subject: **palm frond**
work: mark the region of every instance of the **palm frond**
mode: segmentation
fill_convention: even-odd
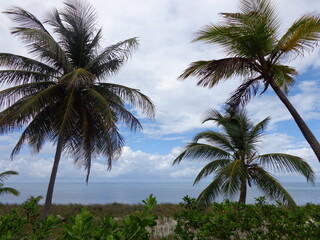
[[[119,42],[106,48],[99,54],[88,63],[85,67],[87,69],[96,75],[98,80],[102,81],[106,78],[118,72],[120,68],[126,61],[131,55],[132,51],[138,47],[138,38],[131,38],[126,40]]]
[[[7,69],[16,70],[23,70],[27,72],[38,72],[44,74],[48,76],[52,76],[52,78],[56,78],[56,77],[59,73],[62,74],[54,68],[48,65],[33,59],[18,55],[7,53],[0,53],[0,66],[6,67]]]
[[[207,87],[211,88],[216,85],[222,80],[225,80],[231,77],[236,76],[243,76],[251,73],[253,74],[254,63],[250,59],[246,58],[236,57],[231,58],[226,58],[218,60],[204,61],[199,61],[191,63],[187,69],[177,78],[183,80],[191,76],[199,78],[199,81],[197,82],[197,86]]]
[[[49,64],[59,69],[63,69],[66,72],[73,68],[66,54],[59,44],[55,41],[53,37],[46,32],[36,29],[17,27],[12,32],[12,34],[18,36],[26,45],[30,53],[35,54],[35,56]]]
[[[149,97],[148,97],[140,91],[141,90],[131,88],[121,85],[109,83],[100,83],[95,86],[95,88],[98,88],[102,90],[109,91],[133,106],[141,110],[143,114],[144,114],[149,117],[154,117],[155,111],[155,106]]]
[[[0,183],[0,195],[7,194],[11,194],[15,196],[19,196],[20,194],[20,192],[13,188],[7,187],[3,187],[3,185],[4,184]]]
[[[242,159],[235,159],[229,164],[220,170],[219,174],[223,174],[225,176],[225,180],[221,187],[222,192],[227,196],[233,197],[236,193],[238,193],[240,189],[242,180],[247,180],[249,176],[248,173],[247,168]]]
[[[276,84],[286,93],[288,93],[290,89],[295,82],[294,77],[296,77],[298,75],[297,71],[293,68],[288,66],[282,65],[274,64],[272,68],[273,78]]]
[[[182,159],[186,159],[190,158],[198,160],[210,160],[212,161],[221,158],[229,158],[230,154],[222,149],[206,144],[196,143],[192,142],[194,143],[191,143],[186,146],[184,151],[174,160],[173,165],[179,163]]]
[[[41,150],[46,140],[51,140],[53,128],[53,122],[52,117],[57,106],[50,106],[52,107],[47,106],[46,108],[37,114],[23,131],[20,136],[19,140],[17,142],[11,153],[11,159],[20,152],[21,149],[24,144],[28,144],[31,151],[37,153]]]
[[[251,14],[263,16],[265,18],[267,18],[268,25],[270,29],[274,29],[275,32],[279,27],[279,22],[278,15],[275,8],[272,4],[270,0],[241,0],[240,3],[240,8],[241,12],[245,15],[249,15]]]
[[[66,91],[84,89],[93,85],[95,76],[90,72],[85,69],[81,68],[78,68],[64,75],[59,79],[59,83],[66,86],[65,87]]]
[[[242,108],[250,101],[252,97],[256,96],[260,86],[260,82],[258,81],[262,79],[262,75],[252,79],[248,79],[243,83],[233,92],[231,96],[227,101],[226,103],[231,111],[236,111],[240,108]]]
[[[220,169],[231,163],[231,159],[218,159],[209,163],[204,167],[203,168],[199,173],[194,181],[193,185],[197,184],[201,179],[215,172],[215,171]]]
[[[9,85],[13,85],[11,84],[17,85],[35,82],[47,81],[53,76],[48,76],[47,74],[39,72],[20,70],[0,70],[0,85],[4,85],[8,84]]]
[[[7,123],[5,122],[10,122],[18,120],[19,121],[25,118],[24,122],[28,119],[32,118],[36,113],[37,112],[44,108],[48,102],[53,102],[55,98],[51,98],[61,90],[58,85],[53,85],[40,92],[36,92],[36,93],[37,94],[33,95],[26,96],[22,98],[14,104],[13,104],[5,110],[8,114],[3,115],[1,121],[0,119],[1,125]],[[14,110],[15,108],[15,111],[10,111],[11,109]],[[17,106],[18,108],[15,107]],[[10,114],[13,113],[15,114]]]
[[[110,94],[110,92],[105,92],[107,91],[102,90],[95,86],[94,88],[89,90],[88,92],[94,101],[98,104],[99,110],[102,114],[106,114],[105,119],[110,123],[114,121],[117,122],[117,118],[118,119],[123,122],[133,130],[142,129],[142,127],[140,123],[136,117],[125,108],[121,98],[114,94]],[[96,111],[95,111],[97,115],[100,112]],[[102,107],[106,107],[103,110]]]
[[[256,176],[254,180],[258,188],[265,193],[267,197],[271,198],[273,200],[278,200],[292,208],[296,207],[296,203],[290,195],[276,179],[263,169],[260,167],[256,167],[255,170]]]
[[[4,180],[13,175],[18,175],[20,174],[16,171],[10,170],[3,172],[0,173],[0,183],[2,184]]]
[[[225,117],[218,111],[214,109],[210,109],[210,111],[209,109],[204,117],[204,120],[201,122],[204,123],[208,121],[214,121],[219,124],[219,120]]]
[[[17,6],[14,7],[3,12],[4,13],[8,15],[14,22],[18,23],[20,27],[31,28],[40,30],[49,34],[49,33],[45,28],[39,19],[34,16],[34,15],[22,8]]]
[[[118,130],[116,125],[116,121],[110,124],[105,122],[105,118],[101,115],[95,114],[86,108],[87,114],[83,115],[83,118],[87,118],[87,121],[91,123],[89,127],[85,125],[85,119],[79,127],[80,131],[80,135],[75,141],[75,146],[72,146],[69,150],[75,157],[80,153],[80,158],[84,160],[84,164],[87,170],[87,177],[89,177],[89,161],[89,150],[88,146],[91,145],[91,154],[101,154],[107,158],[108,168],[110,171],[112,166],[112,162],[116,160],[120,155],[122,151],[122,147],[124,146],[124,140]],[[90,139],[87,138],[90,137]]]
[[[271,118],[269,117],[266,118],[255,125],[253,126],[252,127],[248,135],[248,136],[247,140],[249,141],[248,143],[253,145],[261,141],[261,138],[263,134],[263,132],[266,128]]]
[[[77,68],[84,68],[88,62],[90,62],[93,57],[96,53],[96,49],[97,43],[93,45],[91,44],[93,40],[94,36],[96,21],[96,13],[94,9],[90,4],[83,1],[75,0],[71,1],[65,2],[65,6],[64,10],[60,12],[57,10],[53,11],[47,22],[54,27],[54,31],[59,34],[60,40],[60,44],[64,49],[73,65]]]
[[[223,14],[225,22],[219,25],[215,24],[208,25],[196,33],[198,37],[192,41],[202,41],[220,46],[228,53],[228,56],[235,57],[242,57],[254,60],[260,55],[264,56],[269,55],[276,40],[276,34],[275,29],[270,26],[269,19],[263,14],[257,12],[249,14],[232,14],[238,16],[239,23],[234,23],[234,17],[230,22],[230,18],[228,14]]]
[[[224,179],[223,176],[216,176],[214,180],[201,192],[197,199],[200,205],[205,207],[211,204],[217,197],[221,192],[222,184],[224,183]]]
[[[310,13],[302,16],[291,25],[291,26],[278,42],[272,57],[273,62],[277,61],[281,56],[290,53],[295,54],[293,55],[303,56],[305,51],[311,51],[318,43],[320,39],[320,16]]]
[[[208,131],[201,132],[197,134],[196,135],[193,139],[194,142],[203,141],[205,141],[209,143],[217,146],[225,151],[229,151],[231,152],[235,150],[234,147],[230,141],[230,139],[224,134],[217,132],[208,130]]]
[[[27,96],[31,96],[48,88],[56,84],[53,82],[37,82],[35,83],[29,83],[18,85],[17,86],[0,91],[0,106],[9,106],[13,104],[15,102],[23,97]]]
[[[284,171],[302,174],[305,178],[306,176],[307,181],[314,182],[315,178],[315,175],[312,169],[308,163],[301,158],[293,155],[276,153],[270,153],[272,154],[267,154],[261,155],[257,157],[257,161],[263,166],[265,166],[273,170],[278,171]]]

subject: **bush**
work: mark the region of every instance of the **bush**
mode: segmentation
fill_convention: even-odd
[[[31,240],[53,239],[68,240],[115,240],[127,240],[132,239],[145,240],[149,239],[152,233],[152,229],[156,224],[157,216],[151,213],[157,203],[156,198],[151,195],[146,200],[142,201],[144,204],[144,209],[141,211],[137,211],[133,214],[127,215],[123,220],[117,220],[110,216],[106,216],[102,218],[97,218],[84,208],[80,213],[73,217],[65,224],[58,218],[53,215],[49,215],[46,219],[41,220],[39,210],[39,204],[40,197],[36,198],[32,197],[22,204],[22,209],[14,209],[8,214],[0,216],[0,240],[18,239]]]
[[[174,233],[168,233],[163,239],[189,240],[232,239],[302,239],[315,240],[320,238],[320,206],[311,204],[291,210],[279,204],[278,206],[268,204],[263,197],[257,199],[255,205],[246,205],[228,201],[221,203],[214,203],[207,209],[200,208],[195,199],[186,196],[180,204],[180,210],[173,215],[177,223]],[[154,233],[157,217],[153,212],[157,202],[151,194],[135,212],[120,218],[115,218],[111,215],[99,216],[93,214],[84,207],[81,212],[64,221],[51,214],[44,220],[40,219],[39,203],[40,197],[31,197],[25,203],[5,214],[0,216],[0,240],[18,239],[22,240],[81,240],[127,240],[131,239],[140,240],[157,239]]]
[[[185,196],[184,203],[181,203],[181,210],[174,216],[177,223],[175,231],[175,239],[187,240],[198,239],[196,240],[215,239],[319,239],[320,233],[320,206],[311,204],[291,210],[282,206],[269,205],[264,198],[258,198],[255,205],[246,205],[235,202],[226,201],[222,203],[214,203],[209,211],[206,212],[198,207],[196,200]]]

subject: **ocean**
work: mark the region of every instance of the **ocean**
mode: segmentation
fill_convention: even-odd
[[[177,203],[181,202],[183,197],[187,195],[196,198],[209,183],[203,182],[195,186],[188,182],[91,182],[87,185],[83,182],[56,182],[53,198],[53,203],[60,204],[78,203],[83,204],[103,204],[116,202],[119,203],[136,204],[147,198],[152,193],[157,199],[158,203]],[[316,183],[315,185],[301,182],[283,182],[282,184],[286,190],[290,193],[298,205],[304,205],[310,203],[320,204],[320,184]],[[47,187],[47,183],[43,182],[17,182],[4,185],[15,188],[22,193],[17,197],[10,195],[0,195],[0,203],[20,204],[32,196],[45,196]],[[248,190],[247,203],[254,203],[256,197],[263,196],[255,188]],[[41,199],[40,204],[44,204],[44,199]],[[222,201],[221,198],[216,201]],[[234,199],[237,200],[238,196]]]

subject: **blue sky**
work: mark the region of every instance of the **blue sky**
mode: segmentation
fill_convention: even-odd
[[[211,108],[220,109],[231,93],[240,82],[236,79],[225,82],[212,89],[195,87],[195,79],[189,79],[183,82],[175,80],[192,61],[203,59],[217,59],[225,56],[224,52],[212,46],[201,43],[191,43],[194,33],[209,23],[216,23],[221,19],[217,13],[237,11],[238,0],[134,0],[109,0],[105,1],[91,0],[98,13],[98,24],[103,28],[104,38],[101,46],[107,46],[131,37],[140,37],[140,46],[119,74],[106,80],[139,89],[153,100],[157,109],[156,117],[152,120],[145,119],[137,112],[144,128],[143,132],[133,133],[122,127],[122,133],[126,139],[126,146],[121,157],[114,163],[112,171],[108,172],[105,159],[99,157],[93,160],[91,181],[192,181],[205,162],[186,161],[172,168],[172,162],[183,146],[198,132],[208,128],[215,128],[210,122],[202,125],[201,121],[206,111]],[[283,152],[301,156],[309,162],[320,177],[320,165],[285,108],[272,92],[267,91],[263,96],[258,96],[251,101],[246,110],[254,122],[260,121],[270,115],[272,119],[261,147],[261,152]],[[320,85],[319,78],[320,72],[319,47],[313,52],[290,62],[292,66],[296,67],[300,74],[289,95],[292,102],[310,126],[318,139],[320,138],[319,124],[320,120]],[[53,161],[54,147],[49,142],[40,154],[30,154],[26,147],[12,162],[9,157],[10,152],[18,138],[18,133],[0,136],[0,172],[11,169],[19,171],[20,176],[12,177],[9,181],[48,181]],[[320,1],[316,0],[274,0],[284,29],[305,12],[320,11]],[[14,0],[1,4],[0,10],[3,11],[13,5],[19,5],[31,12],[41,19],[45,19],[45,13],[54,7],[62,8],[62,1]],[[5,15],[0,15],[1,26],[0,51],[25,55],[26,52],[19,40],[10,36],[9,31],[13,25]],[[85,172],[83,168],[74,165],[72,158],[64,155],[59,168],[57,180],[85,181]],[[279,179],[286,181],[293,181],[300,178],[278,173]]]

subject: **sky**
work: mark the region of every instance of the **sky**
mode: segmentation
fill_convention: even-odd
[[[98,27],[102,27],[104,37],[101,45],[104,47],[132,37],[138,37],[140,46],[117,75],[109,77],[108,81],[139,89],[151,98],[156,107],[156,115],[154,119],[146,119],[138,112],[132,110],[139,118],[143,126],[143,132],[131,132],[121,125],[121,132],[127,141],[121,157],[114,163],[111,171],[107,171],[106,158],[100,157],[93,159],[90,181],[192,181],[200,170],[206,163],[193,160],[182,161],[179,165],[172,166],[172,162],[184,146],[197,133],[206,129],[219,130],[211,123],[201,124],[205,113],[212,108],[220,110],[232,92],[239,84],[239,79],[230,79],[211,89],[196,87],[196,79],[191,78],[184,81],[178,81],[177,78],[192,61],[224,58],[226,53],[215,46],[199,42],[195,43],[191,42],[198,30],[211,23],[218,23],[221,19],[220,12],[237,12],[239,0],[89,0],[98,12]],[[319,179],[320,173],[320,164],[311,150],[286,109],[272,91],[267,91],[264,95],[255,97],[246,108],[251,120],[256,123],[269,116],[272,119],[266,131],[260,149],[261,153],[279,152],[293,154],[304,158],[313,168]],[[312,52],[305,54],[304,58],[291,59],[290,65],[296,68],[300,74],[288,97],[305,120],[318,139],[320,139],[320,94],[320,68],[319,47]],[[7,181],[34,181],[45,182],[49,180],[55,150],[55,146],[48,142],[39,154],[30,153],[27,147],[11,161],[10,153],[18,139],[19,132],[0,136],[0,172],[8,170],[17,170],[21,175],[12,177]],[[320,0],[272,0],[277,7],[282,32],[304,13],[315,11],[320,12]],[[16,0],[8,1],[0,0],[0,12],[4,11],[17,4],[41,19],[45,19],[47,13],[54,8],[62,9],[63,1]],[[28,55],[21,42],[10,35],[10,28],[14,26],[5,14],[0,14],[0,52]],[[71,156],[64,156],[59,165],[57,181],[85,181],[86,172],[81,165],[75,165]],[[298,176],[280,173],[274,173],[281,181],[304,181]]]

